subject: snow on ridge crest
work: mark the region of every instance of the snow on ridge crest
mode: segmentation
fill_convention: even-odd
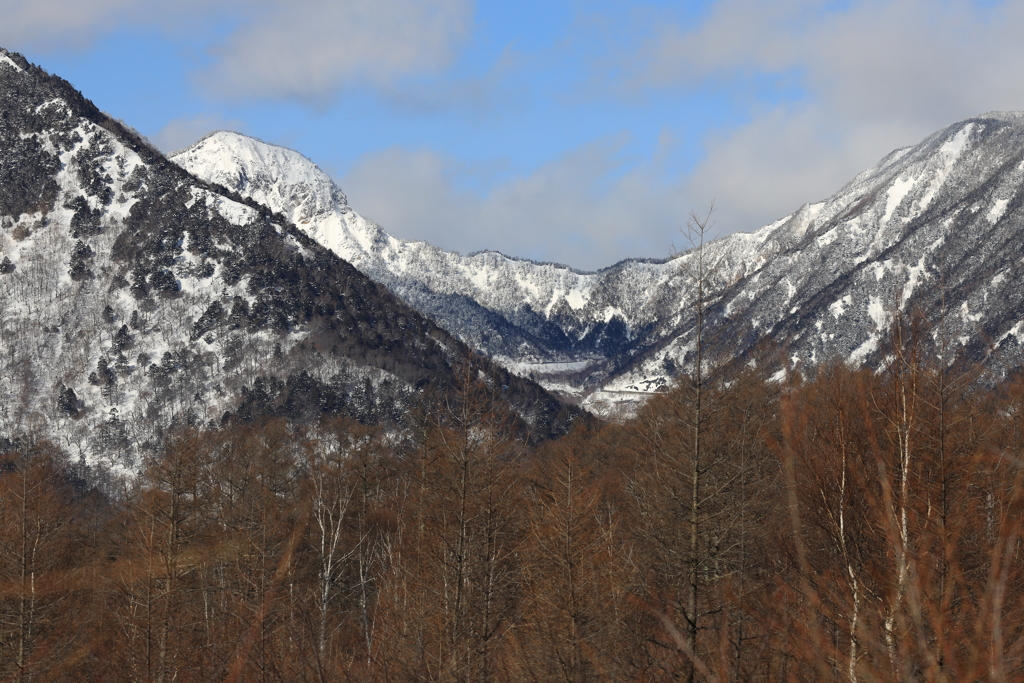
[[[980,243],[979,221],[996,230],[1011,230],[1023,221],[1013,201],[1024,171],[1024,114],[1002,113],[963,121],[932,134],[917,145],[896,149],[831,196],[750,233],[733,233],[705,244],[707,258],[727,293],[722,310],[727,323],[744,339],[766,334],[793,341],[794,357],[812,363],[838,357],[867,363],[883,346],[889,304],[905,309],[911,298],[932,296],[934,288],[920,285],[934,280],[946,253],[985,252],[999,241]],[[660,350],[594,381],[580,396],[597,387],[664,387],[674,368],[683,367],[689,342],[686,312],[691,306],[691,252],[662,261],[629,260],[594,273],[582,273],[565,266],[524,261],[489,252],[461,256],[421,242],[396,239],[346,206],[314,217],[299,227],[473,346],[512,365],[528,362],[552,365],[636,356],[659,345]],[[271,149],[245,167],[250,176],[303,178],[319,168],[296,152],[275,157]],[[188,169],[207,180],[227,161],[235,164],[235,184],[223,183],[262,202],[252,182],[241,189],[237,167],[243,155],[213,155],[207,160],[197,153]],[[260,186],[271,207],[293,216],[304,199],[285,189]],[[991,282],[987,301],[998,301],[1016,291],[1010,279]],[[278,162],[297,166],[276,172],[261,169],[260,164]],[[832,327],[803,335],[810,321],[824,321]],[[242,149],[262,146],[238,136],[234,140]],[[970,310],[981,310],[987,303],[971,300]],[[974,190],[992,185],[981,199]],[[985,117],[1007,124],[985,124]]]
[[[187,170],[207,180],[236,190],[273,209],[291,217],[296,224],[306,222],[315,217],[346,209],[347,197],[318,166],[300,153],[231,131],[221,131],[206,136],[194,145],[172,155],[170,159]]]
[[[975,118],[983,120],[988,119],[998,120],[1010,123],[1020,123],[1024,122],[1024,111],[1003,111],[996,110],[987,112]]]
[[[0,65],[7,65],[13,68],[17,72],[22,73],[24,70],[6,54],[0,52]]]

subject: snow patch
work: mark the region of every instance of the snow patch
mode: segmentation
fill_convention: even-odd
[[[22,73],[23,69],[9,57],[6,55],[0,54],[0,65],[8,65],[13,68],[14,68],[16,72]]]
[[[1001,346],[1004,341],[1011,335],[1017,338],[1018,342],[1024,339],[1024,334],[1022,334],[1022,328],[1024,328],[1024,321],[1019,321],[1013,325],[1013,327],[1003,334],[996,342],[996,347]]]
[[[849,363],[854,366],[858,366],[862,364],[867,357],[878,349],[879,337],[876,335],[872,335],[849,355]]]
[[[817,243],[820,248],[823,248],[828,246],[838,238],[838,228],[832,228],[832,229],[816,238]]]
[[[959,157],[966,147],[969,136],[974,127],[974,123],[969,123],[959,131],[940,148],[940,153],[947,157],[951,162]]]
[[[925,260],[926,256],[922,255],[916,266],[908,266],[909,277],[907,282],[904,287],[900,306],[901,310],[905,307],[911,296],[922,278],[925,274]]]
[[[852,295],[847,295],[829,305],[829,310],[833,317],[837,319],[845,313],[846,307],[852,303]]]
[[[892,259],[888,259],[883,262],[877,262],[871,265],[877,282],[882,280],[886,272],[892,269]]]
[[[1005,213],[1009,203],[1009,199],[999,199],[995,201],[993,206],[988,213],[986,217],[990,224],[995,224],[1002,218]]]
[[[215,210],[224,218],[234,225],[242,227],[250,224],[257,215],[257,211],[246,205],[200,188],[192,188],[192,203],[201,197],[205,200],[206,206]],[[191,202],[187,205],[191,206]]]
[[[584,370],[594,364],[595,360],[589,360],[565,362],[541,362],[535,363],[518,361],[502,357],[495,357],[506,369],[518,375],[526,377],[532,373],[541,375],[580,371]]]
[[[490,281],[489,274],[486,269],[481,269],[477,270],[469,270],[468,275],[469,280],[478,290],[485,290],[489,287]]]
[[[599,390],[590,394],[583,402],[583,407],[599,417],[610,420],[624,420],[634,416],[645,401],[648,395],[641,392],[616,391],[610,390]]]
[[[884,223],[888,222],[895,211],[915,185],[917,181],[917,177],[913,179],[898,179],[891,185],[887,195],[886,209],[882,221]]]
[[[565,299],[569,306],[574,310],[582,309],[587,304],[587,298],[581,290],[577,289],[572,289],[565,295]]]
[[[604,322],[607,323],[611,321],[613,317],[617,316],[624,319],[626,317],[622,311],[622,310],[617,307],[611,306],[606,306],[604,313]]]
[[[213,197],[208,197],[208,203],[212,203],[220,215],[233,224],[239,226],[244,226],[249,224],[256,217],[257,213],[254,209],[238,202],[222,197],[217,196],[215,201]]]
[[[969,309],[968,302],[964,301],[962,304],[960,310],[961,316],[963,320],[971,322],[977,322],[981,320],[983,314],[971,314]]]
[[[939,155],[944,163],[942,168],[938,169],[931,181],[924,195],[920,200],[918,204],[919,211],[923,211],[930,203],[938,193],[960,156],[966,148],[969,137],[974,128],[974,124],[970,123],[951,138],[940,148]]]
[[[540,288],[528,278],[523,277],[521,273],[516,272],[515,277],[516,283],[525,290],[528,290],[534,299],[539,298],[542,294]]]
[[[868,313],[875,324],[877,330],[883,330],[888,326],[889,316],[885,309],[880,297],[873,296],[869,296]]]
[[[58,98],[54,98],[36,107],[35,112],[40,113],[51,107],[57,107],[65,113],[70,114],[71,111],[66,102],[62,99]]]

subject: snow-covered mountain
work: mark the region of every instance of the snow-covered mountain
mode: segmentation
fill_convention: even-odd
[[[194,177],[147,145],[139,136],[102,112],[64,81],[28,63],[22,56],[0,50],[0,437],[47,437],[88,460],[130,467],[135,456],[172,424],[207,424],[266,415],[311,420],[322,414],[344,414],[368,422],[399,423],[428,389],[443,391],[454,383],[453,366],[471,358],[483,379],[539,434],[572,417],[551,395],[474,355],[464,345],[267,207]],[[345,202],[326,188],[329,209]]]
[[[376,280],[386,284],[401,297],[489,355],[522,362],[568,362],[607,356],[601,348],[620,345],[629,332],[622,324],[625,313],[612,304],[588,307],[600,278],[557,265],[532,263],[488,251],[467,256],[441,250],[424,242],[397,239],[349,208],[344,194],[314,163],[297,153],[228,131],[209,135],[195,145],[172,156],[173,161],[198,176],[242,194],[288,216],[308,234]],[[621,301],[634,308],[643,292],[642,282]]]
[[[723,279],[714,324],[725,338],[745,338],[744,346],[766,337],[785,344],[792,363],[804,366],[837,358],[856,364],[882,362],[894,313],[919,313],[931,328],[930,337],[949,361],[955,356],[983,362],[999,375],[1021,366],[1024,321],[1024,113],[991,113],[951,125],[914,146],[893,151],[826,201],[804,207],[791,216],[751,234],[733,236],[710,246],[712,250],[730,248],[730,244],[742,239],[766,257],[759,265],[736,273],[737,280]],[[664,364],[685,357],[693,336],[683,332],[605,387],[612,389],[650,377]]]
[[[751,233],[735,233],[706,245],[703,256],[714,275],[709,322],[717,337],[730,340],[733,352],[743,353],[766,336],[787,347],[791,362],[800,366],[840,357],[855,363],[877,361],[894,312],[917,306],[930,320],[942,320],[943,333],[959,351],[1003,370],[1021,363],[1018,334],[1024,334],[1024,201],[1019,193],[1024,177],[1024,114],[992,113],[952,125],[915,146],[894,151],[827,200],[803,206],[793,214]],[[233,133],[214,133],[172,159],[196,175],[227,187],[287,215],[317,240],[476,348],[519,372],[536,376],[550,388],[587,397],[586,404],[600,412],[636,394],[657,390],[688,362],[693,348],[694,250],[666,260],[631,260],[592,274],[487,252],[463,256],[420,242],[396,239],[349,208],[344,194],[312,162],[299,154]]]
[[[362,417],[401,412],[424,383],[443,383],[465,348],[441,327],[520,374],[606,414],[668,384],[694,358],[694,268],[701,253],[710,272],[707,330],[723,353],[744,354],[765,338],[785,347],[789,361],[799,367],[839,357],[854,363],[880,363],[893,313],[914,307],[935,325],[933,337],[1000,372],[1021,365],[1024,328],[1024,114],[992,113],[955,124],[912,147],[895,151],[830,197],[752,233],[737,233],[666,260],[632,260],[592,273],[485,252],[465,256],[392,236],[356,213],[330,178],[300,154],[233,133],[213,134],[168,160],[125,127],[103,114],[65,82],[0,49],[0,427],[7,431],[55,433],[82,453],[133,448],[174,420],[219,421],[223,415],[338,410]],[[488,371],[530,423],[555,428],[561,407],[533,386],[492,368]],[[398,303],[378,282],[409,304]]]
[[[687,287],[687,259],[627,261],[596,273],[581,272],[565,266],[517,259],[489,251],[466,256],[442,250],[424,242],[397,239],[352,210],[340,189],[317,166],[302,155],[235,133],[217,132],[171,158],[193,174],[260,202],[292,219],[302,230],[474,347],[519,373],[530,375],[560,393],[582,396],[621,369],[637,352],[682,323],[688,313],[679,304]],[[717,249],[713,262],[730,271],[746,269],[763,257],[749,251],[748,239],[732,238],[733,249]],[[666,384],[666,376],[644,383],[645,389]]]

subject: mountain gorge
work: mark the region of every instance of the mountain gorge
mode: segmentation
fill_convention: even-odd
[[[173,424],[205,425],[263,416],[311,419],[323,414],[342,414],[368,423],[399,424],[431,393],[453,385],[460,363],[474,367],[477,378],[505,400],[533,434],[542,435],[564,428],[575,414],[537,386],[491,364],[268,208],[190,175],[147,144],[135,132],[101,112],[63,80],[50,75],[14,53],[0,52],[0,422],[6,436],[49,436],[75,456],[115,468],[131,468],[138,455]]]
[[[741,358],[766,341],[783,351],[788,365],[801,369],[834,359],[874,366],[882,364],[894,314],[918,314],[947,359],[957,356],[984,363],[999,376],[1020,365],[1024,316],[1021,228],[1024,223],[1024,114],[991,113],[951,125],[915,146],[894,151],[836,193],[752,233],[734,233],[663,260],[627,260],[593,273],[486,252],[465,255],[394,237],[353,210],[341,188],[302,154],[235,133],[217,132],[167,159],[132,130],[101,112],[66,82],[5,51],[0,60],[0,304],[0,418],[7,433],[59,434],[64,447],[85,457],[101,452],[124,464],[176,421],[207,424],[266,415],[306,419],[319,414],[344,414],[366,422],[400,422],[431,390],[451,385],[454,368],[467,358],[535,434],[560,433],[579,413],[545,391],[600,415],[628,414],[693,364],[697,342],[695,280],[699,263],[706,271],[704,330],[720,355]]]
[[[913,147],[896,150],[826,200],[804,205],[791,215],[751,233],[735,233],[664,260],[628,260],[594,273],[487,252],[462,256],[421,242],[397,239],[351,209],[345,196],[321,170],[300,154],[233,133],[215,133],[171,157],[185,169],[289,216],[302,230],[466,342],[516,372],[535,377],[544,385],[604,415],[635,407],[644,395],[664,387],[692,360],[695,346],[694,299],[695,264],[701,255],[709,274],[707,329],[729,342],[727,353],[743,355],[766,339],[785,349],[791,365],[806,367],[835,358],[857,363],[880,363],[894,313],[913,310],[935,325],[935,338],[952,354],[983,361],[1000,373],[1021,363],[1018,334],[1024,332],[1020,232],[1024,215],[1019,189],[1024,171],[1024,115],[994,112],[945,128]]]

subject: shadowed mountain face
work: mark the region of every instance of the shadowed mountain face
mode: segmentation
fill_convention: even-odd
[[[539,436],[561,430],[574,415],[536,385],[517,378],[472,353],[464,345],[267,207],[194,177],[147,145],[138,135],[103,114],[64,81],[28,64],[20,55],[0,52],[0,433],[48,436],[83,457],[129,466],[137,453],[173,423],[204,424],[269,415],[308,420],[325,413],[345,414],[367,422],[399,424],[428,393],[442,392],[454,382],[453,367],[470,358],[481,380],[508,401],[527,427]]]
[[[934,324],[948,357],[957,354],[984,361],[999,372],[1020,365],[1024,317],[1021,260],[1024,241],[1024,201],[1018,193],[1024,179],[1024,115],[994,112],[949,126],[916,146],[895,151],[825,201],[806,205],[791,215],[752,233],[737,233],[705,245],[704,255],[711,272],[709,331],[715,339],[728,340],[728,352],[741,355],[766,338],[786,347],[791,361],[800,367],[839,357],[854,363],[879,363],[894,312],[916,309]],[[490,252],[461,256],[421,242],[398,240],[351,210],[343,193],[313,163],[296,153],[233,133],[216,133],[174,156],[174,161],[200,177],[219,183],[291,217],[302,230],[474,347],[517,372],[536,376],[551,389],[586,400],[584,404],[600,413],[665,385],[693,359],[694,250],[664,261],[626,261],[595,273],[583,273],[564,266],[529,262]]]

